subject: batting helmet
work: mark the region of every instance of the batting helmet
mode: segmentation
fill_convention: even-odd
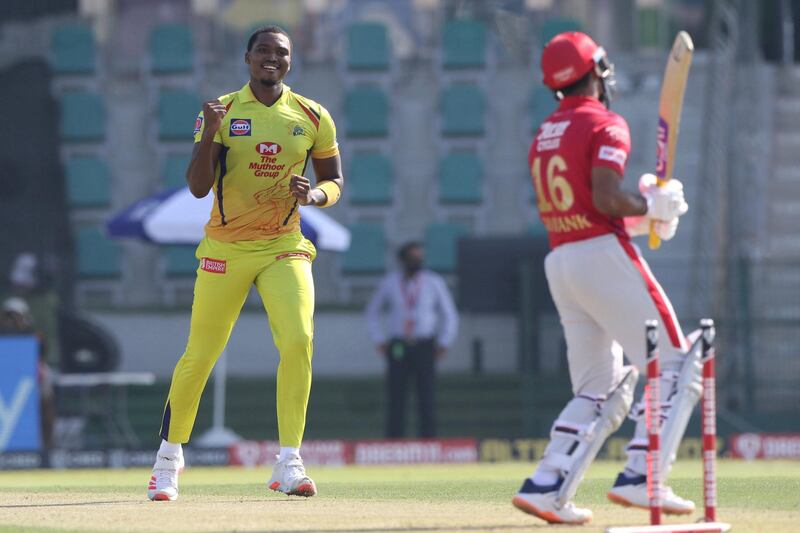
[[[555,91],[562,89],[578,81],[597,65],[601,65],[601,70],[605,70],[606,56],[604,49],[596,44],[589,36],[581,32],[565,32],[557,35],[546,44],[542,52],[541,65],[543,76],[543,81],[546,86]]]

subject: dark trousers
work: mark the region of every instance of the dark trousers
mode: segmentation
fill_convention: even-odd
[[[400,438],[405,436],[406,409],[409,383],[413,378],[417,391],[418,421],[418,436],[424,438],[434,437],[436,432],[435,411],[435,343],[433,339],[408,342],[395,338],[389,343],[386,356],[388,363],[388,413],[387,438]]]

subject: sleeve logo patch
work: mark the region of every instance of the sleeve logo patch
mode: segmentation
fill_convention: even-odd
[[[197,116],[196,120],[193,133],[195,134],[199,133],[202,128],[203,120],[203,116]]]
[[[213,259],[205,257],[201,259],[200,265],[200,269],[211,273],[222,274],[226,274],[226,260]]]
[[[251,119],[242,119],[232,118],[230,122],[230,128],[229,132],[230,136],[251,136]]]
[[[627,159],[627,153],[623,149],[605,145],[600,147],[598,155],[598,159],[610,161],[615,163],[621,167],[624,167]]]

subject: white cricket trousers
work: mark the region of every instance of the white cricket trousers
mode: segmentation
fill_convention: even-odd
[[[584,400],[606,396],[622,378],[623,354],[644,376],[646,368],[645,321],[651,319],[659,321],[659,344],[662,378],[678,371],[688,346],[671,304],[635,245],[614,235],[606,235],[577,242],[561,245],[549,253],[545,260],[546,277],[566,336],[568,363],[574,397],[559,415],[559,423],[586,424],[593,418],[591,403]],[[638,420],[635,434],[627,448],[628,458],[626,469],[643,475],[646,470],[646,429],[643,416],[633,417]],[[670,390],[671,384],[663,383],[664,394]],[[555,448],[562,448],[561,443],[553,442]]]

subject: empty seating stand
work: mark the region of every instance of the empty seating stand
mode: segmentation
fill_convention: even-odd
[[[388,133],[388,102],[385,92],[378,87],[370,86],[362,86],[354,88],[347,92],[345,99],[345,114],[347,125],[347,136],[355,138],[365,138],[386,137]]]
[[[531,125],[532,131],[536,131],[549,114],[550,114],[557,108],[558,103],[554,96],[554,94],[550,89],[543,85],[537,85],[534,89],[531,98]]]
[[[392,203],[392,173],[391,162],[387,156],[379,152],[357,152],[353,155],[347,175],[348,189],[348,197],[351,204],[356,205],[387,205]]]
[[[193,38],[189,27],[182,24],[163,24],[153,28],[150,34],[149,47],[150,71],[154,74],[168,74],[189,73],[194,70],[195,54]]]
[[[168,189],[180,187],[187,185],[186,178],[186,172],[192,155],[188,153],[170,153],[165,158],[163,170],[163,188]]]
[[[446,222],[432,223],[427,229],[425,237],[426,261],[427,266],[433,270],[443,273],[451,273],[456,270],[457,262],[457,245],[460,238],[468,235],[469,231],[467,227],[461,224]]]
[[[191,276],[195,274],[198,266],[198,261],[195,256],[197,246],[193,245],[172,245],[162,247],[162,256],[164,259],[164,264],[165,274],[170,277],[178,277]]]
[[[347,47],[346,56],[348,69],[354,71],[388,71],[390,66],[390,48],[386,28],[383,24],[370,22],[351,24],[347,31]]]
[[[58,75],[89,75],[94,73],[96,69],[96,53],[94,37],[91,26],[81,23],[71,23],[55,27],[51,35],[51,42],[50,59],[53,72]]]
[[[121,252],[119,244],[109,239],[100,228],[92,226],[78,229],[75,236],[76,268],[78,275],[83,278],[117,278],[121,273]]]
[[[439,189],[439,202],[443,204],[480,204],[483,199],[482,186],[483,166],[480,158],[477,153],[470,151],[458,151],[447,154],[442,160],[440,166]]]
[[[442,120],[442,134],[446,136],[478,136],[483,135],[485,128],[485,99],[481,90],[477,85],[469,84],[453,84],[443,90],[441,96]]]
[[[73,208],[92,208],[109,207],[111,200],[111,182],[109,169],[106,161],[98,157],[90,156],[74,156],[67,160],[65,167],[67,195],[69,206]]]
[[[197,114],[201,108],[201,102],[199,97],[195,92],[181,89],[164,89],[159,93],[157,110],[158,116],[158,138],[164,140],[177,140],[184,141],[191,140],[193,129]]]
[[[447,21],[444,26],[442,36],[442,68],[449,70],[483,68],[486,64],[486,29],[483,23],[468,19]]]
[[[579,21],[575,19],[567,17],[554,17],[544,21],[540,31],[540,44],[543,46],[559,33],[570,31],[582,31],[581,25]]]
[[[387,244],[383,226],[379,224],[366,222],[350,225],[351,237],[351,244],[343,259],[342,270],[347,274],[382,274],[386,268],[385,259]]]
[[[94,92],[78,90],[67,90],[60,96],[60,131],[62,140],[69,142],[98,142],[104,140],[106,128],[105,121],[105,109],[102,97]]]

